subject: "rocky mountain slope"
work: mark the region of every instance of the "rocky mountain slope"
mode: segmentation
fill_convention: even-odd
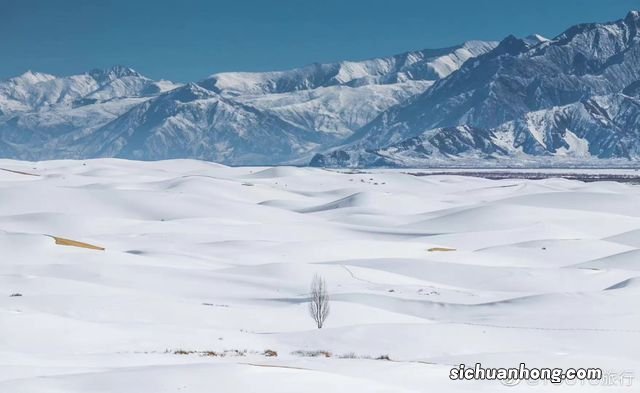
[[[640,77],[640,12],[630,12],[624,19],[611,23],[577,25],[552,40],[541,39],[533,41],[507,37],[492,51],[464,64],[458,71],[443,79],[414,100],[386,111],[347,140],[340,149],[314,158],[313,165],[369,165],[374,162],[383,165],[412,165],[440,160],[467,158],[488,158],[506,161],[534,157],[548,157],[560,162],[565,158],[580,159],[637,159],[640,155],[640,133],[638,89]]]

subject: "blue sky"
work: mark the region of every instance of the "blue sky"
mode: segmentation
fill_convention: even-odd
[[[572,24],[620,19],[631,9],[640,9],[640,0],[396,0],[316,0],[127,0],[0,0],[0,78],[15,76],[29,69],[64,75],[120,64],[130,66],[151,77],[183,81],[197,80],[220,71],[251,71],[285,69],[316,62],[328,62],[345,59],[358,59],[394,54],[409,50],[450,46],[469,39],[499,40],[509,34],[523,36],[533,33],[554,37]]]

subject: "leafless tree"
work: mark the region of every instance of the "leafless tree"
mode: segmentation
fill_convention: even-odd
[[[317,274],[315,274],[312,280],[310,290],[310,299],[309,310],[310,314],[316,323],[318,328],[321,329],[329,313],[330,309],[329,298],[325,280]]]

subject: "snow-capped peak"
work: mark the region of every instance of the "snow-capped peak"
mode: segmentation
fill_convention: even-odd
[[[15,84],[34,84],[49,81],[57,78],[53,75],[44,73],[36,72],[29,70],[28,71],[16,77],[8,79]]]
[[[640,11],[635,10],[631,10],[627,15],[625,19],[628,21],[633,21],[637,23],[640,19]]]
[[[549,39],[545,37],[538,34],[533,34],[528,36],[523,39],[529,46],[534,46],[544,42],[548,42],[550,40]]]
[[[112,67],[107,69],[95,69],[90,71],[89,74],[90,76],[100,83],[106,83],[110,81],[124,77],[143,77],[141,74],[131,68],[120,65],[116,65]]]

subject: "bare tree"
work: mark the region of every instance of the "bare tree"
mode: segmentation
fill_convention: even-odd
[[[318,328],[321,329],[329,313],[330,309],[329,298],[325,280],[317,274],[315,274],[312,280],[310,290],[310,299],[309,310],[310,314],[316,323]]]

